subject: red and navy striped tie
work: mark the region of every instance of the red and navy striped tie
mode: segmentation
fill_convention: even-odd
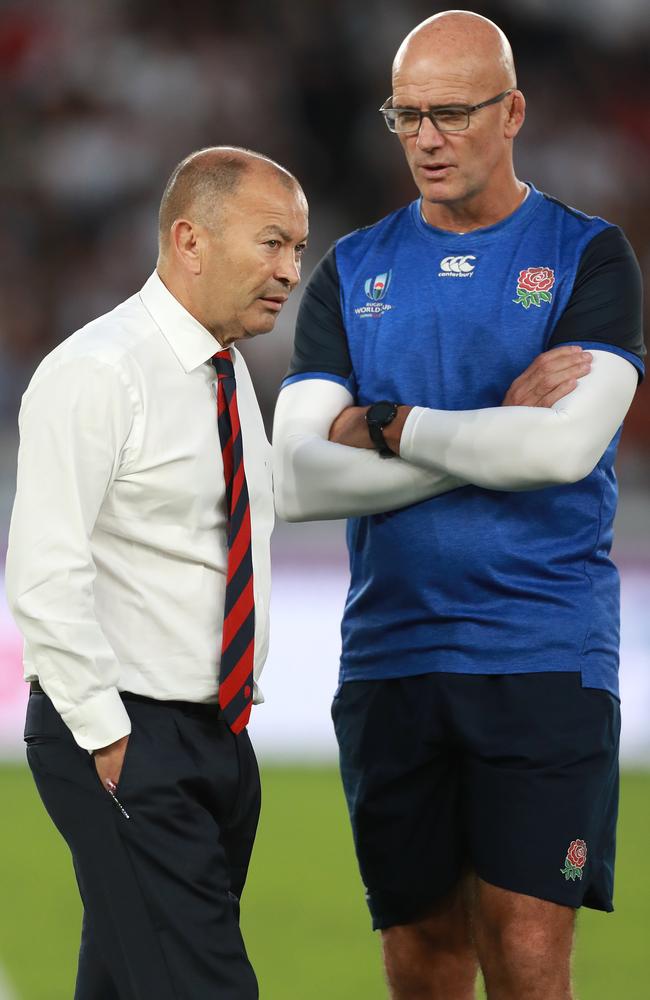
[[[234,367],[228,349],[213,355],[212,362],[218,375],[217,396],[219,434],[223,458],[228,520],[228,545],[227,576],[218,699],[224,717],[233,732],[238,733],[247,725],[251,712],[253,685],[255,615],[254,602],[250,507],[244,467],[242,437],[238,411]]]

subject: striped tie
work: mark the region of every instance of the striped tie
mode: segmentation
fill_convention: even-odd
[[[247,725],[251,713],[253,682],[255,614],[254,603],[250,508],[244,468],[242,438],[237,403],[234,367],[228,349],[213,355],[212,361],[218,376],[217,396],[219,437],[222,449],[228,519],[228,547],[227,576],[218,699],[225,719],[233,732],[238,733]]]

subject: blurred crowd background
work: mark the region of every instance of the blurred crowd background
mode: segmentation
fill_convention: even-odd
[[[396,141],[389,136],[376,110],[390,92],[390,64],[399,41],[414,24],[445,6],[417,0],[274,0],[193,0],[189,5],[170,0],[6,0],[0,4],[1,253],[0,292],[0,418],[11,428],[22,391],[39,359],[65,336],[137,289],[154,266],[157,204],[170,169],[190,150],[214,143],[238,144],[268,153],[298,175],[310,200],[312,237],[306,273],[335,237],[375,220],[414,197],[414,189]],[[520,0],[472,5],[504,27],[514,46],[520,85],[528,99],[528,119],[517,145],[518,175],[572,205],[623,225],[645,270],[650,266],[650,8],[645,0]],[[290,349],[292,317],[287,313],[277,333],[256,343],[249,354],[268,421]],[[639,396],[625,434],[625,450],[639,477],[647,475],[649,392]]]
[[[0,211],[4,220],[0,233],[0,569],[15,485],[16,419],[21,395],[39,360],[63,338],[138,289],[155,264],[158,202],[173,166],[191,150],[218,143],[242,145],[273,156],[301,179],[311,206],[311,240],[304,266],[305,277],[334,239],[408,202],[416,193],[396,139],[388,134],[377,110],[390,92],[390,67],[397,45],[416,23],[446,6],[418,0],[190,0],[0,0]],[[602,216],[624,227],[646,274],[650,268],[650,8],[645,0],[510,0],[472,5],[501,25],[513,43],[520,86],[528,99],[528,117],[515,149],[518,175],[583,211]],[[645,695],[633,703],[650,707],[650,623],[645,609],[650,598],[650,388],[642,386],[626,423],[618,466],[622,499],[617,526],[617,555],[628,580],[628,607],[634,605],[634,670],[645,679]],[[345,583],[345,562],[339,526],[280,527],[275,540],[278,593],[288,599],[273,616],[295,631],[295,600],[308,594],[311,629],[330,614],[327,693],[335,686],[338,620]],[[290,355],[298,292],[283,312],[275,331],[245,347],[269,431],[277,392]],[[0,716],[3,696],[2,677],[18,673],[19,648],[0,595]],[[318,551],[324,568],[335,566],[331,600],[325,611],[324,583],[315,594],[292,572]]]

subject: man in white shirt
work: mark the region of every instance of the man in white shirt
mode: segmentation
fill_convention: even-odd
[[[269,446],[249,375],[234,342],[271,331],[284,302],[298,282],[307,228],[307,204],[299,184],[286,170],[258,153],[218,146],[191,154],[174,170],[161,201],[158,267],[140,292],[68,338],[41,363],[22,400],[17,488],[7,562],[7,590],[11,607],[25,638],[25,677],[32,687],[25,732],[28,759],[44,804],[70,847],[85,910],[75,1000],[208,1000],[252,1000],[259,994],[239,930],[238,911],[259,813],[259,774],[246,728],[252,702],[263,700],[256,685],[268,648],[269,542],[273,519]]]

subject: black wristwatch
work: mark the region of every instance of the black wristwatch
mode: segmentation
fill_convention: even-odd
[[[382,430],[395,419],[398,409],[398,403],[383,400],[372,404],[368,409],[365,417],[372,442],[382,457],[392,457],[395,453],[387,446]]]

